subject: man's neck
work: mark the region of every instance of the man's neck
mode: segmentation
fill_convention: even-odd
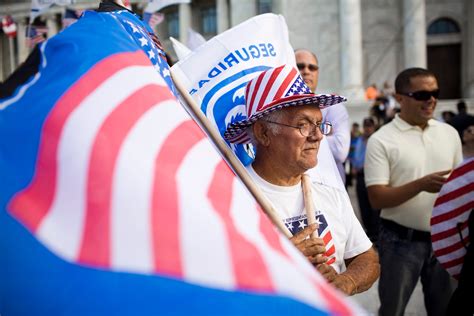
[[[279,166],[273,164],[263,163],[261,158],[260,160],[256,159],[252,164],[253,168],[258,175],[266,181],[272,184],[280,186],[291,186],[296,185],[300,183],[302,174],[298,173],[289,173],[287,174],[282,172],[283,168],[277,167]],[[271,161],[270,159],[266,161]]]
[[[418,124],[414,122],[401,113],[400,112],[399,116],[402,120],[409,124],[413,126],[417,126],[421,128],[423,130],[428,126],[428,122],[426,122],[422,124]]]
[[[469,158],[474,157],[474,144],[464,144],[463,147],[463,155],[465,159]]]

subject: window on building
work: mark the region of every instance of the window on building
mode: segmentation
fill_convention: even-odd
[[[203,7],[201,10],[201,29],[204,35],[209,35],[209,34],[213,35],[217,33],[217,18],[215,5],[211,7]]]
[[[167,14],[165,19],[167,22],[168,34],[170,37],[179,38],[179,12],[175,11]]]
[[[449,18],[439,18],[430,24],[428,30],[428,34],[431,35],[441,34],[454,33],[459,33],[460,31],[459,25],[453,20]]]
[[[272,0],[258,0],[257,3],[258,7],[257,8],[257,13],[260,14],[268,13],[272,12]]]

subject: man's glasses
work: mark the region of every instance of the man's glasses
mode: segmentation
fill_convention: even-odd
[[[332,129],[332,125],[331,123],[326,121],[321,123],[316,123],[309,122],[303,123],[298,126],[295,126],[281,123],[267,120],[265,120],[265,122],[293,128],[298,129],[303,137],[307,137],[312,136],[316,134],[316,131],[318,128],[323,135],[327,135],[331,133]]]
[[[438,99],[440,91],[438,88],[437,90],[429,91],[423,91],[425,90],[407,93],[399,93],[402,95],[408,96],[413,98],[418,101],[427,101],[431,99],[431,97],[435,97],[433,98]]]
[[[306,67],[310,70],[308,71],[314,72],[319,70],[319,66],[314,64],[297,63],[297,67],[299,70],[300,71],[304,70]]]

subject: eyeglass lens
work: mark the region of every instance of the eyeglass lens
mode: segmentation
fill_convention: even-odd
[[[422,101],[426,101],[430,99],[433,97],[436,99],[438,99],[440,90],[438,89],[439,90],[427,91],[418,91],[410,93],[407,95],[412,96],[415,100]]]
[[[300,71],[306,68],[306,67],[312,72],[316,71],[320,68],[318,67],[320,66],[313,64],[297,63],[297,67]]]
[[[332,124],[329,122],[323,122],[323,123],[316,125],[318,124],[305,124],[304,126],[300,127],[301,134],[306,137],[316,134],[316,129],[319,128],[319,129],[323,135],[327,135],[331,132],[332,128]]]

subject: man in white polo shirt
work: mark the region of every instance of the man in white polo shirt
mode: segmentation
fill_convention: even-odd
[[[435,199],[449,172],[461,162],[462,156],[460,139],[455,129],[448,125],[434,120],[433,115],[436,106],[439,90],[435,75],[430,71],[419,68],[412,68],[402,71],[397,77],[395,82],[396,98],[402,109],[394,120],[377,131],[368,141],[365,164],[365,179],[372,207],[382,209],[381,214],[380,256],[381,272],[379,287],[379,294],[381,302],[380,315],[402,315],[420,276],[428,315],[444,315],[453,289],[452,280],[436,259],[431,246],[430,229],[430,219]]]

